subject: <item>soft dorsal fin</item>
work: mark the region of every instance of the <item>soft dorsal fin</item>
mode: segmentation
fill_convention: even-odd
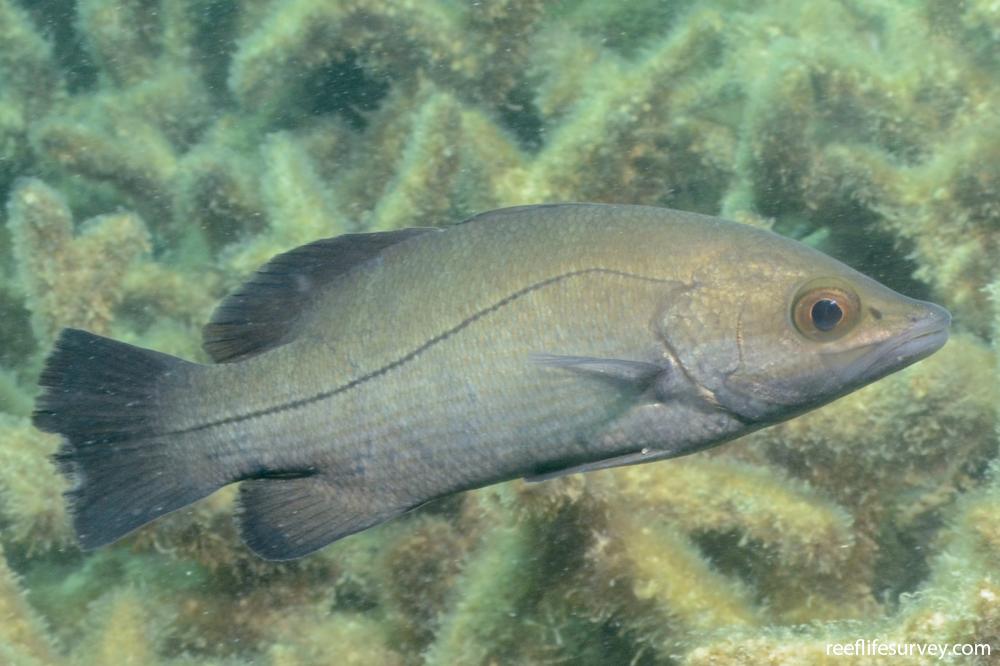
[[[337,278],[380,253],[383,249],[422,234],[439,230],[431,226],[393,231],[362,234],[348,234],[316,241],[276,256],[258,270],[251,279],[222,301],[203,330],[204,347],[215,362],[231,362],[241,360],[287,343],[295,337],[295,324],[321,291],[335,282]]]

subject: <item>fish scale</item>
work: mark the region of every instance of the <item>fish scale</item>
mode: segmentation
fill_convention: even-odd
[[[66,438],[57,458],[72,484],[67,499],[79,540],[85,548],[99,547],[231,483],[241,483],[238,511],[242,538],[266,559],[294,559],[444,495],[518,477],[534,480],[685,455],[797,415],[919,360],[945,344],[951,317],[940,307],[903,296],[826,255],[774,233],[706,216],[652,207],[561,203],[491,211],[444,229],[413,229],[320,240],[276,257],[219,306],[205,330],[205,347],[217,363],[200,365],[72,329],[62,332],[42,374],[35,424]]]

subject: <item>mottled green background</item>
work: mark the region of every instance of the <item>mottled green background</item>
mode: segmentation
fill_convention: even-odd
[[[994,0],[737,0],[609,2],[605,0],[0,0],[0,417],[0,664],[43,664],[365,664],[873,664],[877,660],[827,656],[830,640],[987,643],[1000,656],[1000,486],[997,343],[1000,332],[1000,5]],[[648,203],[718,214],[801,238],[908,294],[938,301],[956,316],[953,341],[928,360],[807,416],[695,457],[532,484],[514,482],[443,500],[294,563],[276,566],[253,558],[236,538],[226,491],[87,556],[74,547],[60,495],[64,487],[48,458],[59,442],[31,428],[29,416],[41,362],[61,326],[75,326],[201,361],[200,329],[216,301],[274,253],[339,232],[447,224],[500,205],[567,200]]]

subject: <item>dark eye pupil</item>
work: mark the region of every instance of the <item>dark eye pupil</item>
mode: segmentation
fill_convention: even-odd
[[[832,330],[840,322],[843,317],[843,311],[836,301],[831,299],[820,299],[812,306],[811,315],[814,326],[820,331],[826,332]]]

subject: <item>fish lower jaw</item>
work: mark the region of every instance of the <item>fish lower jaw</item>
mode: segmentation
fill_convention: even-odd
[[[921,333],[908,338],[889,348],[885,353],[893,356],[893,367],[900,363],[908,365],[923,359],[940,349],[948,341],[950,331],[946,328]]]

